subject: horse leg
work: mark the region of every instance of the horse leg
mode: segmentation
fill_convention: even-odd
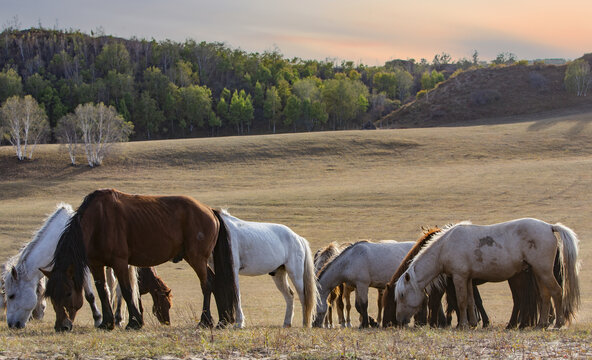
[[[555,328],[561,328],[564,324],[565,321],[562,309],[562,291],[561,287],[557,282],[553,275],[548,276],[545,274],[537,275],[537,282],[541,291],[542,299],[542,304],[539,321],[537,327],[547,327],[549,324],[549,317],[548,315],[551,307],[550,298],[553,297],[553,304],[555,308],[555,313],[556,317]]]
[[[234,326],[236,328],[240,328],[240,329],[244,328],[245,324],[245,319],[244,314],[242,308],[241,295],[239,281],[239,265],[235,263],[233,271],[234,271],[234,276],[237,294],[237,302],[235,311],[236,313],[236,322]]]
[[[458,306],[458,310],[457,314],[458,318],[458,323],[457,327],[461,329],[465,329],[469,326],[467,318],[467,279],[462,277],[459,275],[453,275],[453,280],[455,289],[457,306]]]
[[[345,300],[345,306],[346,314],[345,321],[346,327],[351,327],[351,315],[350,317],[351,311],[351,306],[350,295],[353,290],[354,289],[346,284],[343,284],[343,289],[344,289],[343,293],[343,297]]]
[[[288,278],[286,270],[281,266],[272,277],[274,280],[276,286],[281,293],[284,297],[286,304],[286,308],[284,321],[283,326],[286,327],[291,327],[292,323],[293,316],[294,298],[294,292],[290,287],[288,282]],[[302,286],[301,286],[298,292],[302,303],[304,296]]]
[[[473,288],[472,280],[469,278],[467,281],[466,290],[467,288],[467,313],[469,321],[469,325],[472,327],[476,327],[478,325],[478,321],[476,315],[476,310],[474,293]]]
[[[102,323],[102,315],[98,308],[96,304],[95,297],[92,285],[92,279],[91,275],[88,271],[85,276],[84,289],[85,294],[85,298],[91,308],[92,314],[93,314],[94,326],[97,327]]]
[[[422,303],[420,309],[414,316],[414,326],[423,326],[427,323],[428,313],[428,301],[427,296]]]
[[[378,293],[377,304],[378,310],[378,314],[376,322],[379,324],[383,323],[382,322],[382,315],[383,307],[382,300],[385,289],[377,289]]]
[[[335,301],[336,307],[339,323],[340,324],[342,328],[346,327],[346,323],[344,313],[343,291],[343,284],[341,284],[333,290],[334,293],[337,292]]]
[[[143,318],[138,308],[134,302],[134,294],[133,295],[130,279],[130,269],[126,263],[120,262],[119,264],[115,264],[113,268],[115,274],[117,278],[122,295],[127,305],[129,317],[126,329],[140,329],[143,325]],[[139,297],[139,293],[135,295]]]
[[[484,308],[482,299],[480,295],[480,293],[476,285],[472,285],[473,292],[473,296],[476,309],[482,320],[483,328],[485,328],[489,326],[490,322],[489,318]]]
[[[355,306],[361,317],[361,322],[359,328],[365,328],[369,327],[368,308],[368,285],[363,283],[357,283],[356,286],[356,293]]]
[[[200,280],[200,284],[203,296],[203,304],[201,317],[198,326],[210,328],[213,327],[213,320],[210,309],[211,298],[213,281],[215,276],[214,273],[208,265],[208,259],[201,256],[199,254],[196,256],[193,251],[186,251],[185,259],[192,268]]]
[[[520,282],[518,277],[521,276],[520,274],[508,279],[508,284],[509,284],[513,301],[513,306],[511,316],[509,321],[505,329],[514,329],[518,325],[518,321],[519,317],[521,304],[520,303],[521,300],[518,294],[519,290],[517,286],[520,286]]]
[[[102,322],[98,327],[99,329],[112,330],[114,327],[114,322],[112,309],[111,304],[109,297],[109,293],[106,282],[105,277],[105,268],[102,266],[89,266],[92,275],[95,282],[95,286],[101,303],[102,313]]]

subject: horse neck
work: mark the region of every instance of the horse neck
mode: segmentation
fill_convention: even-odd
[[[57,244],[61,234],[66,226],[71,215],[64,209],[60,209],[58,212],[50,217],[35,237],[24,249],[18,261],[17,266],[20,272],[27,277],[33,280],[37,281],[44,275],[38,270],[41,268],[49,270]]]
[[[424,289],[435,278],[441,273],[441,265],[438,259],[442,242],[436,241],[432,244],[419,255],[416,258],[410,266],[410,269],[412,266],[415,273],[415,278],[420,289]]]
[[[320,295],[322,299],[326,299],[330,292],[338,285],[344,282],[347,279],[344,275],[344,262],[343,257],[339,256],[329,263],[321,274],[318,279],[318,283],[320,287],[319,295]]]

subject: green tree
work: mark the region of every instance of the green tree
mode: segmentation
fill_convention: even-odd
[[[567,66],[564,78],[564,83],[567,91],[578,96],[586,96],[588,89],[592,83],[592,77],[590,69],[590,64],[586,60],[582,59],[578,59],[571,62]]]
[[[395,74],[391,72],[379,72],[374,75],[373,79],[373,83],[374,87],[378,93],[385,93],[389,99],[395,99],[397,92],[397,78]]]
[[[143,91],[140,96],[137,103],[137,109],[134,114],[134,124],[145,132],[146,139],[150,139],[157,133],[160,126],[165,120],[164,112],[158,108],[158,105],[155,99],[151,97],[148,91]]]
[[[21,95],[23,91],[22,84],[22,80],[15,69],[10,68],[1,72],[0,73],[0,104],[10,97],[17,95]]]
[[[95,66],[104,77],[111,70],[122,74],[129,73],[132,69],[129,52],[123,44],[119,42],[112,42],[105,45],[95,60]]]
[[[331,120],[333,129],[342,128],[347,128],[351,125],[351,121],[355,119],[361,112],[361,108],[359,103],[360,95],[368,98],[368,90],[364,84],[359,81],[353,81],[343,77],[337,77],[334,79],[325,81],[321,93],[322,100],[330,120]]]
[[[178,100],[177,104],[178,114],[178,120],[181,127],[186,128],[192,133],[195,127],[203,127],[204,125],[209,119],[212,106],[211,91],[205,86],[192,85],[187,87],[182,87],[178,89]]]
[[[244,133],[245,126],[247,126],[247,132],[249,127],[254,116],[254,110],[251,99],[251,96],[246,94],[246,93],[243,89],[239,92],[235,90],[232,97],[229,109],[229,122],[237,127],[237,132],[239,135]]]
[[[301,113],[301,102],[299,98],[295,95],[291,95],[287,100],[286,105],[284,109],[284,125],[289,126],[291,125],[295,127],[300,117]]]
[[[276,133],[276,123],[280,116],[281,106],[281,99],[275,86],[273,86],[267,89],[264,104],[264,117],[269,121],[270,125],[274,134]]]

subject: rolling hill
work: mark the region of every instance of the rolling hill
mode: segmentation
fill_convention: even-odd
[[[507,122],[509,117],[547,112],[576,113],[592,110],[592,99],[588,97],[577,97],[568,93],[564,86],[565,65],[558,66],[552,65],[536,64],[532,65],[519,65],[482,68],[462,72],[441,83],[425,96],[414,101],[387,115],[377,122],[379,126],[389,128],[402,128],[444,126]],[[582,57],[590,63],[592,59],[592,53]]]

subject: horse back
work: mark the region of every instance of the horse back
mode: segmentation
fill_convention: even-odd
[[[215,244],[219,226],[218,221],[210,208],[187,196],[165,196],[131,195],[112,189],[105,189],[94,192],[92,201],[85,210],[82,221],[87,245],[90,254],[117,254],[121,257],[128,256],[128,262],[133,265],[147,267],[157,265],[173,258],[181,251],[204,251],[211,253]]]

